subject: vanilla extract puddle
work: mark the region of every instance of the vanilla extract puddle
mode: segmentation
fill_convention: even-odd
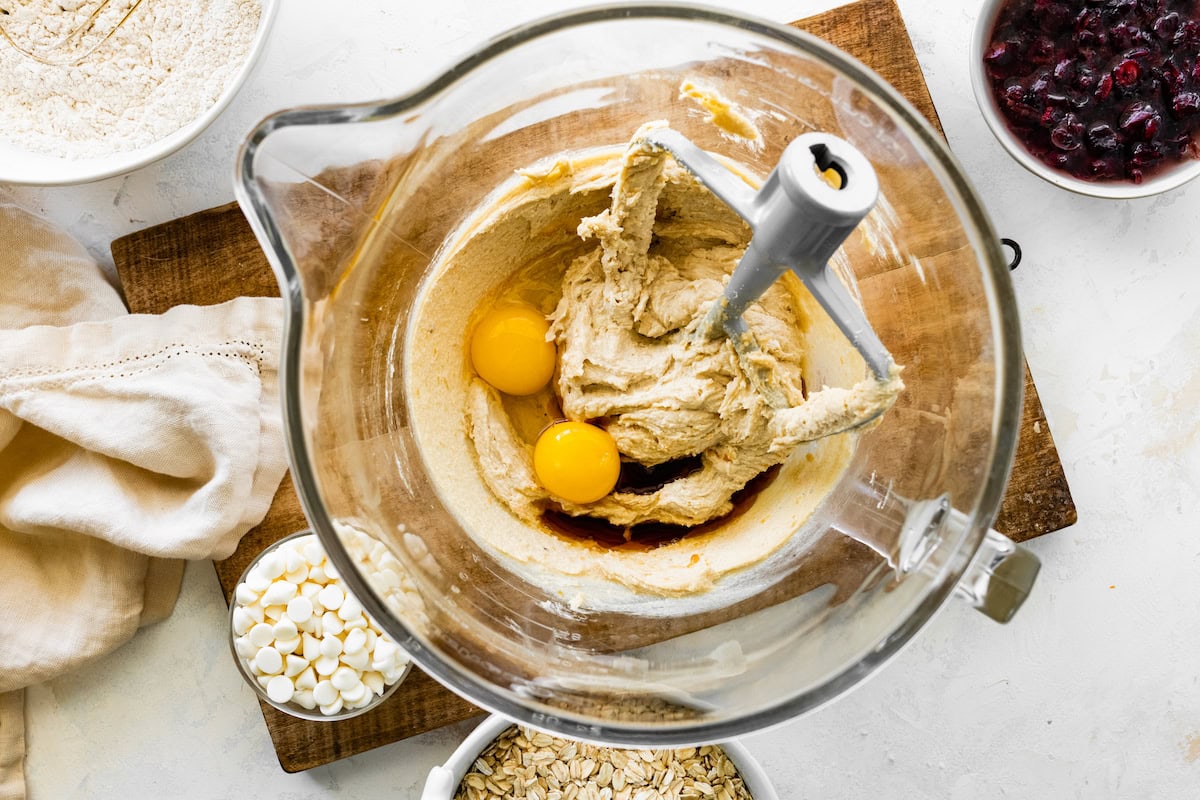
[[[606,551],[629,551],[646,552],[690,538],[715,531],[740,517],[748,511],[756,499],[778,476],[781,465],[774,465],[755,477],[731,497],[732,509],[726,514],[696,526],[686,526],[652,522],[628,526],[619,526],[598,517],[569,515],[557,507],[546,508],[541,515],[541,521],[547,531],[573,542],[586,544]],[[650,468],[633,462],[623,462],[617,491],[642,494],[653,493],[673,481],[693,473],[701,467],[699,456],[677,460]]]

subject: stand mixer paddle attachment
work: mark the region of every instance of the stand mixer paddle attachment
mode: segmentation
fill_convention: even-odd
[[[830,258],[875,205],[879,190],[874,170],[864,156],[846,141],[825,133],[805,133],[791,142],[761,188],[757,191],[680,133],[664,126],[648,129],[642,143],[666,151],[749,224],[754,233],[721,298],[711,308],[696,334],[710,338],[728,335],[743,370],[773,409],[787,408],[788,402],[754,358],[759,348],[743,317],[746,308],[760,297],[785,271],[791,271],[804,285],[862,356],[879,384],[891,380],[897,367],[858,305],[828,265]],[[882,413],[882,409],[838,431],[865,425]]]

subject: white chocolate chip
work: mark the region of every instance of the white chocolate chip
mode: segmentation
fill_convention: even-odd
[[[345,600],[345,594],[339,586],[333,585],[328,585],[319,592],[318,598],[323,607],[330,611],[335,611],[342,605]]]
[[[273,629],[274,635],[277,640],[281,639],[286,640],[294,638],[298,635],[298,628],[291,618],[286,614],[276,623]]]
[[[267,675],[261,675],[256,676],[256,680],[265,690],[271,679],[275,676]]]
[[[344,653],[341,657],[341,661],[348,666],[360,672],[367,669],[371,663],[371,658],[369,653],[365,649],[361,649],[353,653]]]
[[[267,693],[269,698],[277,703],[286,703],[291,700],[295,692],[295,687],[291,679],[283,675],[278,675],[270,679],[266,687]]]
[[[349,631],[346,636],[342,648],[344,652],[349,653],[357,652],[363,649],[366,644],[366,634],[360,629],[354,629]]]
[[[380,695],[383,693],[385,686],[383,675],[377,671],[368,671],[363,673],[362,680],[363,684],[372,692],[376,695]]]
[[[265,620],[271,623],[278,621],[286,612],[286,607],[282,605],[272,605],[264,608]]]
[[[346,623],[333,611],[326,611],[322,616],[322,623],[324,631],[326,637],[331,636],[335,636],[343,631]]]
[[[358,616],[344,623],[344,629],[347,630],[357,629],[366,630],[368,625],[367,620],[364,616]]]
[[[265,619],[265,610],[260,604],[256,603],[249,606],[244,606],[248,614],[254,619],[256,623],[262,623]]]
[[[340,691],[346,690],[360,683],[358,674],[355,670],[344,666],[337,668],[330,678],[332,685]]]
[[[288,654],[285,658],[285,665],[283,674],[290,678],[294,678],[308,668],[309,663],[304,657]]]
[[[313,662],[313,666],[318,675],[325,677],[332,675],[339,665],[339,660],[335,657],[333,658],[322,656]]]
[[[285,572],[285,559],[282,553],[277,549],[264,554],[259,561],[258,568],[266,578],[273,580],[281,575]]]
[[[283,665],[283,657],[274,647],[266,646],[259,650],[254,659],[254,663],[264,674],[273,675],[282,671]]]
[[[284,573],[291,573],[296,571],[303,567],[307,568],[303,554],[299,552],[293,547],[284,552]]]
[[[235,590],[235,598],[238,603],[242,605],[250,605],[258,601],[260,593],[253,590],[244,582],[238,584]]]
[[[361,701],[370,691],[363,683],[359,682],[347,689],[340,690],[340,694],[345,703],[352,705]]]
[[[312,566],[309,571],[309,580],[323,585],[328,583],[329,579],[325,569],[323,566]]]
[[[321,655],[330,658],[337,658],[343,651],[343,642],[335,636],[331,636],[323,639],[320,644],[320,651]]]
[[[386,638],[380,638],[375,647],[372,654],[373,658],[373,669],[380,670],[394,665],[399,649],[393,642]]]
[[[313,690],[313,695],[318,704],[323,706],[331,704],[339,696],[337,690],[329,680],[322,680],[316,684]]]
[[[255,622],[245,608],[241,606],[236,606],[232,613],[232,624],[234,632],[239,636],[245,634],[254,626]]]
[[[309,664],[295,679],[295,684],[298,690],[310,690],[314,689],[318,682],[317,676],[313,668]]]
[[[397,573],[391,569],[384,569],[379,571],[376,577],[377,582],[384,588],[394,590],[401,588],[401,582]]]
[[[297,690],[292,696],[291,701],[307,710],[312,710],[318,706],[311,691],[301,690]]]
[[[332,704],[319,706],[321,713],[327,716],[337,715],[343,708],[344,702],[339,695]]]
[[[301,639],[299,635],[290,639],[284,640],[276,640],[274,646],[281,654],[292,654],[301,646]]]
[[[251,660],[257,652],[259,647],[254,645],[250,640],[248,636],[240,636],[235,639],[234,643],[235,651],[244,659]]]
[[[309,661],[314,661],[321,656],[320,649],[321,640],[307,633],[302,636],[302,651],[303,657]]]
[[[261,602],[267,606],[284,605],[297,595],[297,585],[284,580],[273,582],[262,595]]]
[[[291,620],[298,624],[304,623],[311,619],[313,612],[313,605],[310,599],[302,595],[292,598],[287,605],[287,613]]]
[[[251,644],[260,648],[271,644],[274,640],[274,627],[264,622],[256,625],[251,628],[247,635]]]
[[[316,602],[316,597],[324,586],[309,580],[299,585],[299,594],[307,598],[311,601]]]
[[[315,538],[304,543],[302,547],[302,551],[304,556],[311,566],[317,566],[325,562],[325,553],[320,543]]]
[[[254,569],[247,574],[245,582],[248,588],[252,591],[260,593],[266,590],[269,586],[271,582],[271,578],[266,576],[260,569]]]
[[[350,621],[363,615],[363,608],[357,599],[352,596],[347,596],[337,610],[337,614],[343,621]]]

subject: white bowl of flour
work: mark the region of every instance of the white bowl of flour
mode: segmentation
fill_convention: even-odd
[[[63,185],[84,183],[130,172],[166,156],[192,141],[224,110],[247,77],[260,54],[279,5],[278,0],[143,0],[105,43],[76,64],[45,64],[28,57],[0,38],[0,182],[34,185]],[[39,52],[38,43],[48,44],[84,22],[100,0],[31,0],[19,7],[25,16],[0,20],[13,41]],[[110,12],[133,6],[133,0],[110,0]]]

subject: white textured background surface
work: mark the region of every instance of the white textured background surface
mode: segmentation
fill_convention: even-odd
[[[1079,508],[1080,524],[1031,543],[1044,564],[1037,591],[1012,624],[1002,628],[961,607],[948,608],[881,674],[849,696],[799,721],[745,740],[774,778],[783,798],[1194,798],[1200,796],[1200,240],[1200,183],[1155,199],[1118,202],[1079,198],[1042,183],[1009,160],[987,131],[970,95],[966,49],[975,10],[942,0],[899,0],[952,147],[989,208],[999,231],[1022,242],[1026,260],[1015,276],[1027,354]],[[280,771],[253,696],[235,672],[223,635],[226,614],[211,565],[190,564],[176,614],[84,673],[28,691],[28,776],[31,800],[128,797],[223,798],[416,797],[429,767],[446,757],[470,726],[455,726],[296,776]],[[187,150],[127,177],[66,189],[13,189],[16,200],[46,213],[76,234],[105,262],[114,237],[229,200],[234,148],[253,123],[273,110],[300,103],[373,99],[403,91],[484,38],[565,4],[544,0],[325,3],[287,0],[259,68],[229,110]],[[837,1],[747,0],[729,5],[785,22]]]

